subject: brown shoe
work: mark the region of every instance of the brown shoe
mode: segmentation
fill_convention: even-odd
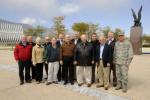
[[[104,85],[96,85],[97,88],[104,87]]]
[[[108,87],[104,87],[105,90],[108,90]]]

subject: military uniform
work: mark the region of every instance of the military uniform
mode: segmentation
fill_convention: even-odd
[[[128,67],[131,62],[133,57],[133,53],[132,46],[130,42],[126,40],[122,41],[124,42],[117,41],[114,48],[114,59],[113,59],[116,65],[116,70],[117,82],[117,86],[116,90],[123,88],[124,93],[125,92],[127,91],[128,75]]]

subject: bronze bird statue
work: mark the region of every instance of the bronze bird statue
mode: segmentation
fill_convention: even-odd
[[[139,8],[138,17],[135,12],[131,7],[132,15],[133,13],[134,22],[134,26],[141,26],[141,21],[140,23],[141,18],[141,14],[142,10],[143,7],[141,6],[140,10]]]

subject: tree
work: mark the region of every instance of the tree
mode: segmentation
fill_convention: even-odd
[[[41,36],[44,31],[45,31],[44,28],[40,27],[42,26],[36,26],[38,27],[28,29],[24,31],[24,34],[27,36],[33,36],[38,37],[36,36]]]
[[[97,24],[89,23],[89,29],[88,34],[89,36],[94,33],[96,33],[97,29],[98,31],[99,25],[100,24]]]
[[[57,37],[59,34],[64,34],[66,30],[65,29],[65,25],[64,27],[63,22],[65,18],[64,16],[57,16],[53,18],[54,27],[53,25],[54,32],[55,30],[56,32]]]
[[[89,24],[84,22],[80,22],[78,23],[74,23],[72,27],[73,30],[79,32],[81,34],[87,34],[89,30]]]
[[[102,31],[104,36],[107,37],[109,31],[111,31],[111,28],[108,26],[107,26],[103,28]]]
[[[145,45],[149,45],[150,47],[150,36],[145,34],[143,36],[143,44]]]

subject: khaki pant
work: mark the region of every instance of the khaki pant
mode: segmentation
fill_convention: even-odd
[[[88,84],[91,84],[92,72],[92,67],[90,66],[77,66],[76,74],[77,76],[77,82],[80,84],[84,83],[84,78],[85,80]]]
[[[100,84],[101,85],[105,85],[103,86],[108,87],[109,85],[109,77],[110,67],[106,66],[108,67],[104,67],[103,65],[103,61],[101,59],[100,61],[97,71],[98,69],[98,76]]]
[[[49,66],[48,70],[49,68],[48,73],[48,82],[57,82],[58,81],[57,76],[57,75],[59,68],[59,62],[52,62],[47,65]]]

